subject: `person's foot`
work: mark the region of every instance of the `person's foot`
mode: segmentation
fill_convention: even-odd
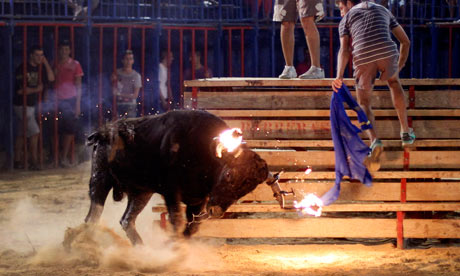
[[[37,164],[32,163],[29,167],[29,170],[33,171],[37,171],[41,170],[40,166]]]
[[[301,79],[322,79],[325,77],[324,70],[321,68],[315,66],[311,66],[309,70],[303,74],[298,77]]]
[[[73,20],[75,21],[79,19],[82,15],[83,10],[82,6],[78,5],[75,5],[74,10],[73,8],[74,13]]]
[[[401,132],[400,135],[403,147],[409,145],[413,144],[414,143],[416,138],[415,133],[414,134],[412,127],[411,129],[410,127],[408,132]]]
[[[379,170],[380,168],[380,157],[383,152],[383,145],[380,139],[375,139],[372,143],[370,147],[370,151],[363,163],[369,171],[374,172]]]
[[[72,163],[67,159],[66,158],[62,158],[60,161],[60,167],[65,168],[67,168],[72,167]]]
[[[293,66],[285,66],[283,71],[279,77],[281,79],[290,79],[298,77],[295,69]]]

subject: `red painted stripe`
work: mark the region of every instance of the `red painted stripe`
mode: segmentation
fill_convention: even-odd
[[[244,28],[241,28],[241,39],[240,37],[241,45],[241,77],[244,77],[245,75],[245,65],[244,52],[245,48],[244,37]]]
[[[26,130],[27,128],[27,118],[26,114],[27,98],[25,91],[27,87],[27,65],[28,61],[27,56],[27,26],[24,26],[23,29],[23,84],[23,129]],[[27,171],[28,167],[28,152],[26,131],[24,131],[23,134],[23,153],[24,151],[23,159],[24,167]]]
[[[141,76],[144,83],[141,89],[141,116],[144,116],[145,102],[145,89],[144,89],[146,81],[145,83],[145,28],[142,28],[141,39],[142,39],[141,44]]]
[[[103,80],[103,31],[103,27],[99,27],[99,72],[98,93],[98,125],[102,127],[103,119],[103,111],[102,100],[102,96],[103,90],[102,92],[103,86],[102,88]]]
[[[229,77],[232,77],[232,28],[229,28],[228,31],[228,63]]]

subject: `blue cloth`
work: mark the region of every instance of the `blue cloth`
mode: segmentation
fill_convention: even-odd
[[[340,183],[343,176],[348,176],[352,179],[356,179],[368,186],[372,186],[372,178],[368,170],[362,163],[371,149],[362,141],[358,134],[362,130],[371,129],[372,126],[364,112],[352,97],[344,83],[337,93],[333,93],[331,100],[330,111],[330,115],[331,131],[335,154],[335,170],[336,176],[335,185],[320,198],[326,206],[336,201],[340,193]],[[357,113],[361,129],[352,124],[350,119],[345,111],[344,102],[353,110]]]

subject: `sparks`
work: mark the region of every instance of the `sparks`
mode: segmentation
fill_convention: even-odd
[[[294,206],[295,208],[300,210],[303,214],[313,215],[317,217],[321,216],[322,212],[322,208],[323,204],[322,200],[315,195],[310,193],[305,196],[300,202],[294,201]]]
[[[306,171],[305,169],[305,174],[307,174],[307,175],[311,173],[312,171],[311,167],[307,167]]]

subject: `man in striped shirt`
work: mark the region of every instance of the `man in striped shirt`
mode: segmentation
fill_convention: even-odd
[[[332,88],[336,91],[341,87],[344,73],[351,52],[353,59],[354,77],[356,81],[357,101],[366,114],[373,126],[375,127],[375,119],[371,107],[371,96],[375,79],[379,71],[381,80],[386,81],[391,93],[393,104],[397,112],[400,123],[402,146],[412,144],[415,140],[414,132],[408,125],[405,95],[399,79],[399,73],[404,66],[408,57],[410,42],[404,30],[398,23],[389,10],[382,6],[371,2],[358,0],[337,0],[338,5],[341,12],[342,19],[339,25],[340,45],[337,66],[337,77],[332,83]],[[366,162],[369,169],[374,171],[380,168],[379,158],[383,150],[383,144],[377,137],[374,127],[367,132],[371,142],[371,151]],[[399,53],[395,43],[391,38],[391,33],[396,37],[400,44]]]

